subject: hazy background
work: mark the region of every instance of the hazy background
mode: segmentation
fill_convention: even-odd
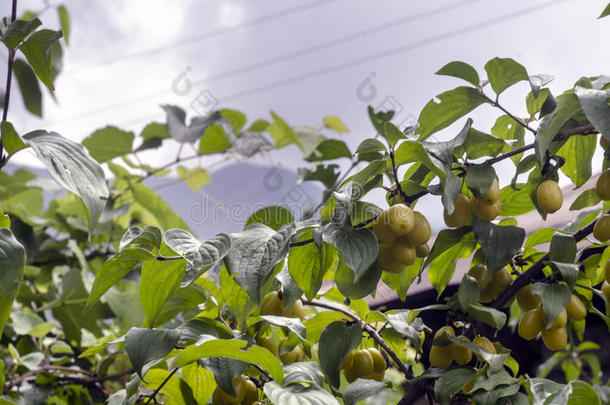
[[[110,124],[138,132],[147,122],[165,120],[159,104],[178,104],[194,115],[191,105],[203,92],[221,107],[236,108],[246,113],[250,121],[267,117],[271,108],[292,125],[320,125],[324,115],[339,115],[352,132],[340,136],[354,150],[361,140],[374,134],[366,113],[366,106],[397,109],[396,125],[414,124],[421,108],[435,95],[461,84],[459,80],[433,74],[447,62],[460,59],[473,65],[484,79],[484,63],[492,57],[511,57],[524,65],[530,74],[546,73],[556,76],[550,87],[556,94],[571,86],[581,75],[608,74],[610,19],[595,20],[608,1],[590,0],[536,1],[462,0],[444,1],[284,0],[234,1],[190,0],[66,0],[72,23],[71,42],[64,56],[64,69],[56,83],[56,102],[45,96],[43,120],[24,112],[18,91],[13,94],[9,118],[21,134],[40,128],[53,130],[74,140],[81,140],[98,128]],[[213,234],[217,227],[207,226],[193,212],[202,201],[245,204],[281,202],[294,188],[296,168],[306,166],[297,147],[292,146],[250,159],[247,163],[208,157],[194,164],[213,165],[212,184],[196,195],[179,183],[159,190],[201,234]],[[520,83],[502,94],[501,101],[516,114],[524,114],[528,83]],[[432,197],[419,206],[436,229],[442,225],[440,199]],[[498,113],[484,106],[473,115],[475,128],[488,132]],[[173,159],[176,149],[166,148],[143,155],[153,166]],[[281,176],[281,185],[271,192],[263,184],[272,169]],[[19,0],[19,15],[27,9],[40,10],[46,4],[39,0]],[[514,166],[509,162],[497,169],[504,185],[513,176]],[[40,16],[46,26],[58,27],[57,16],[52,8]],[[29,152],[18,155],[11,163],[27,165],[35,164]],[[317,204],[321,189],[309,184],[304,193]],[[439,134],[439,139],[456,134],[464,119]],[[2,14],[7,16],[11,4],[2,2]],[[380,203],[383,197],[379,192],[369,198]],[[7,68],[1,62],[0,74],[4,77]]]

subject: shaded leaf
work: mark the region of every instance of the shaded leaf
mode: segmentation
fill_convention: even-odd
[[[154,362],[161,359],[172,351],[178,342],[180,337],[180,331],[169,329],[153,329],[131,328],[125,336],[125,349],[131,362],[139,376],[143,379],[143,377]]]

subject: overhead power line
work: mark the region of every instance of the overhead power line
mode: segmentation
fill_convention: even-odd
[[[330,41],[321,43],[281,55],[273,57],[237,68],[228,70],[203,78],[191,81],[193,85],[205,84],[246,73],[256,69],[267,67],[291,60],[313,53],[353,41],[362,37],[391,29],[406,23],[410,23],[481,1],[482,0],[462,0],[452,4],[420,13],[385,22],[367,29],[357,31]],[[105,112],[141,102],[148,101],[153,98],[167,94],[170,90],[164,89],[125,100],[119,103],[110,104],[76,114],[61,120],[62,123],[70,122],[85,118]]]

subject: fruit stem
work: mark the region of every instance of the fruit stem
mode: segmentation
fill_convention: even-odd
[[[399,180],[396,166],[395,161],[395,156],[394,149],[393,146],[390,152],[390,156],[392,164],[392,169],[393,175],[398,193],[399,193],[405,203],[409,201],[409,195],[408,197],[404,191],[403,191]]]

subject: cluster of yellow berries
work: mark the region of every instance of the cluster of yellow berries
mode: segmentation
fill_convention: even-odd
[[[379,215],[373,225],[373,231],[379,243],[378,263],[384,271],[392,273],[401,273],[406,266],[415,263],[417,257],[425,257],[430,253],[427,243],[431,235],[431,227],[425,216],[419,212],[413,210],[405,204],[396,204]]]
[[[532,293],[532,285],[530,284],[522,288],[516,295],[518,304],[525,313],[521,319],[518,326],[518,334],[523,338],[527,340],[532,340],[540,334],[545,345],[549,350],[561,350],[567,345],[567,331],[566,326],[568,318],[574,321],[579,321],[585,319],[587,312],[585,306],[578,296],[572,294],[568,306],[555,319],[550,327],[546,327],[543,310],[541,307],[541,301],[539,296]]]
[[[473,352],[469,349],[455,343],[451,343],[444,346],[437,345],[433,343],[429,355],[429,359],[431,366],[439,368],[448,368],[454,361],[461,365],[469,363],[473,356]],[[497,353],[495,347],[491,341],[485,337],[480,336],[473,339],[472,343],[477,345],[487,352],[493,354]],[[450,326],[444,326],[436,332],[434,338],[435,340],[445,333],[453,337],[456,337],[454,329]],[[466,336],[461,335],[456,338],[466,341],[470,341]],[[476,355],[477,359],[481,361],[484,360],[478,355]]]
[[[255,383],[244,375],[233,377],[232,384],[236,396],[233,396],[223,390],[218,386],[214,389],[212,397],[212,405],[258,405],[258,391]]]
[[[610,215],[606,214],[600,217],[594,227],[593,236],[601,242],[607,242],[610,238]],[[599,177],[596,184],[596,192],[599,198],[604,201],[610,200],[610,169],[606,169]]]
[[[279,352],[279,359],[285,364],[289,364],[297,362],[303,361],[304,357],[304,351],[302,346],[298,344],[292,349],[288,351],[284,350],[283,349],[287,341],[287,338],[283,338],[280,342],[279,347],[271,337],[267,336],[262,336],[257,339],[257,345],[265,348],[277,357]]]
[[[463,194],[458,195],[454,203],[454,210],[450,215],[445,210],[443,215],[445,224],[450,227],[459,227],[467,225],[471,222],[472,217],[472,213],[484,220],[489,221],[493,220],[499,215],[501,208],[499,201],[500,190],[498,180],[494,179],[487,192],[478,199],[473,195],[469,198]]]
[[[387,364],[381,352],[373,347],[368,349],[362,349],[353,351],[347,354],[343,360],[341,367],[344,371],[345,378],[350,383],[359,378],[366,379],[370,379],[378,381],[383,381],[384,375],[387,368]]]
[[[512,284],[513,279],[509,270],[505,267],[496,271],[490,281],[487,265],[479,264],[472,267],[467,274],[476,279],[480,292],[480,302],[485,303],[493,302],[506,288]]]
[[[280,297],[278,291],[270,292],[265,296],[261,305],[261,315],[267,315],[280,316],[294,318],[304,319],[305,315],[305,310],[301,300],[299,299],[289,308],[284,309],[283,301]]]

